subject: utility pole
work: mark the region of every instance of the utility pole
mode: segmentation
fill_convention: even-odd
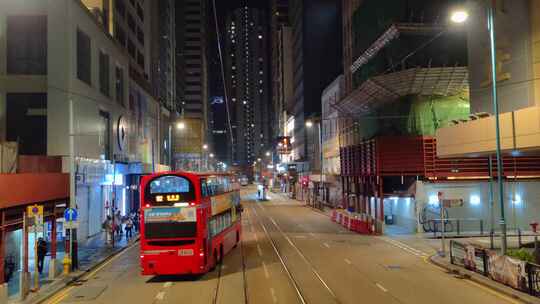
[[[498,100],[497,87],[497,73],[496,50],[495,17],[496,10],[495,12],[496,5],[495,0],[492,0],[489,6],[487,15],[490,40],[491,64],[492,89],[493,109],[495,117],[496,131],[496,147],[497,169],[497,173],[498,193],[500,208],[500,222],[499,220],[501,231],[501,252],[504,256],[507,251],[507,236],[505,214],[504,188],[503,181],[503,168],[500,138],[500,124]]]

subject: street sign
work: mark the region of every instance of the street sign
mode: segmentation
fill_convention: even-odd
[[[27,207],[27,217],[36,217],[40,216],[43,217],[43,205],[39,205],[35,204]]]
[[[67,208],[64,212],[64,217],[67,222],[72,221],[77,221],[77,215],[78,217],[77,210],[73,208]]]
[[[463,199],[442,199],[442,204],[444,208],[462,207],[464,204],[464,203]]]

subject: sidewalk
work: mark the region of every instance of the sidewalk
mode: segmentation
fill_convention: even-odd
[[[432,263],[444,269],[458,277],[467,279],[503,294],[511,298],[517,299],[525,303],[532,304],[540,304],[540,299],[502,284],[494,281],[489,278],[450,263],[449,256],[445,257],[441,257],[438,255],[434,255],[429,259]]]
[[[109,258],[122,251],[138,240],[138,234],[134,234],[134,237],[128,242],[124,236],[117,241],[114,248],[106,245],[105,234],[101,233],[88,241],[83,245],[79,245],[78,253],[79,263],[79,269],[66,276],[62,274],[63,267],[62,260],[64,256],[64,252],[63,248],[57,253],[56,270],[59,275],[53,280],[49,280],[49,263],[50,257],[46,256],[43,272],[40,276],[40,289],[37,293],[31,292],[24,301],[20,301],[19,288],[20,272],[15,273],[8,285],[8,294],[9,296],[8,303],[14,303],[31,304],[40,303],[50,297],[69,284],[76,281],[86,273],[104,262]],[[33,280],[34,261],[33,257],[29,261],[29,269],[31,272],[31,277]]]

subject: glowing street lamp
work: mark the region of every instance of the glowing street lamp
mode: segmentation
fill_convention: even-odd
[[[214,158],[214,154],[212,153],[210,153],[209,156],[210,158]]]
[[[204,150],[208,150],[208,145],[206,144],[204,144],[203,147]]]
[[[177,129],[181,130],[185,129],[186,126],[184,122],[180,121],[181,122],[178,122],[176,126],[177,126]]]
[[[305,126],[309,128],[313,127],[313,122],[311,120],[307,120],[305,124]]]
[[[450,18],[450,19],[452,22],[460,24],[466,22],[469,16],[468,12],[463,10],[457,10],[453,12],[452,11]]]

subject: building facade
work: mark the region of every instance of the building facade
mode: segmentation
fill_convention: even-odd
[[[339,126],[340,120],[339,113],[333,105],[341,100],[344,90],[344,76],[341,75],[333,81],[324,91],[321,99],[322,103],[322,124],[321,128],[322,134],[323,172],[323,179],[325,190],[325,194],[324,201],[330,205],[336,207],[341,204],[342,197],[341,192],[342,188],[341,184],[339,132]]]
[[[286,100],[292,99],[292,87],[291,36],[291,29],[289,25],[289,0],[273,0],[271,3],[271,32],[272,46],[271,50],[272,68],[272,96],[273,110],[272,125],[274,126],[273,133],[274,140],[280,136],[283,136],[286,117],[284,117]]]
[[[180,120],[185,119],[190,124],[195,124],[190,128],[196,133],[197,143],[202,143],[195,148],[188,140],[194,134],[188,134],[182,129],[174,129],[173,144],[176,148],[174,155],[177,170],[188,159],[197,159],[200,164],[204,156],[202,145],[209,140],[209,112],[207,47],[207,0],[187,0],[185,1],[175,1],[176,29],[176,87],[179,106]]]
[[[271,148],[272,138],[270,91],[269,75],[270,73],[269,54],[268,24],[266,12],[258,9],[243,7],[235,10],[228,16],[226,26],[225,61],[226,69],[226,84],[228,89],[232,120],[233,134],[233,165],[243,167],[245,171],[259,158],[263,158],[266,152]]]
[[[292,142],[292,153],[297,161],[312,161],[319,157],[313,154],[314,148],[309,146],[307,130],[305,126],[306,121],[314,115],[319,116],[321,112],[321,106],[320,101],[323,90],[330,83],[341,73],[341,59],[342,55],[341,48],[341,3],[332,1],[314,1],[292,0],[289,3],[289,16],[292,29],[293,83],[293,103],[290,115],[294,117],[295,126],[294,131],[294,142]],[[321,57],[326,59],[321,61]]]

